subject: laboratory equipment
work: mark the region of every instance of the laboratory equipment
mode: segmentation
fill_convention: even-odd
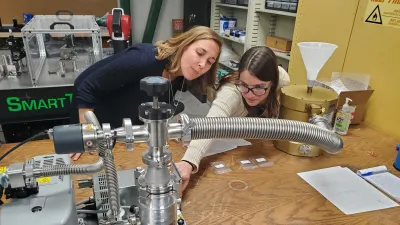
[[[284,119],[308,122],[315,124],[319,124],[329,130],[331,130],[332,121],[338,99],[337,93],[332,90],[317,86],[314,87],[314,83],[318,76],[319,72],[338,46],[330,43],[314,42],[302,42],[297,44],[299,48],[307,73],[307,85],[298,85],[296,84],[285,86],[281,89],[281,94],[280,99],[281,103],[280,114],[279,118]],[[299,156],[307,156],[309,157],[321,155],[323,151],[318,147],[308,144],[300,142],[279,140],[275,140],[273,145],[277,148],[289,154]]]
[[[109,224],[137,225],[160,224],[185,224],[182,214],[179,186],[181,179],[179,172],[172,161],[172,156],[168,143],[168,139],[178,139],[184,144],[191,140],[216,138],[221,139],[239,138],[291,140],[315,145],[331,153],[338,153],[343,147],[343,142],[339,135],[331,132],[322,126],[297,121],[265,118],[190,118],[184,114],[177,115],[177,122],[170,121],[174,115],[174,109],[172,105],[159,101],[159,97],[169,91],[169,81],[162,77],[148,77],[141,80],[140,88],[153,98],[152,102],[143,103],[139,108],[139,116],[145,125],[133,126],[130,119],[122,119],[122,127],[112,129],[108,123],[99,124],[95,114],[89,111],[85,114],[86,124],[76,124],[57,126],[38,136],[48,135],[53,141],[56,154],[27,159],[24,163],[13,163],[1,177],[1,186],[5,188],[6,197],[12,200],[0,208],[0,225],[21,225],[33,222],[43,225]],[[145,142],[149,148],[142,153],[142,160],[147,167],[128,170],[117,171],[114,163],[113,150],[116,142],[124,142],[128,151],[134,151],[134,143]],[[74,203],[74,192],[70,174],[94,174],[93,179],[79,180],[79,187],[93,188],[94,196],[86,201],[93,205],[93,209],[82,209],[82,202]],[[83,165],[73,164],[66,154],[89,152],[99,152],[99,158],[96,163]],[[93,213],[97,214],[95,219],[87,216]]]

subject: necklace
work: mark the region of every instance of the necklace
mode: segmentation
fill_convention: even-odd
[[[179,95],[178,99],[176,103],[174,103],[174,99],[172,105],[176,107],[174,107],[174,110],[175,112],[181,98],[181,95],[183,90],[185,79],[186,78],[183,78],[182,85]],[[170,73],[168,73],[169,78],[170,82],[169,100],[170,105],[171,103],[171,94],[173,98],[174,98],[173,94],[173,90],[171,89],[173,89]]]

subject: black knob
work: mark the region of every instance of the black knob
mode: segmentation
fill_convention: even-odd
[[[147,77],[142,79],[140,82],[140,88],[141,90],[146,92],[148,96],[157,97],[162,96],[163,94],[169,90],[169,80],[163,77],[155,76],[150,76],[152,77]]]
[[[183,219],[178,219],[177,224],[180,225],[184,225],[185,223]]]
[[[135,205],[131,205],[129,211],[133,214],[137,213],[136,212],[136,208],[135,210],[136,206]]]

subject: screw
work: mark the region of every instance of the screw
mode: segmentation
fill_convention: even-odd
[[[147,109],[145,112],[145,115],[148,115],[149,113],[149,111]]]

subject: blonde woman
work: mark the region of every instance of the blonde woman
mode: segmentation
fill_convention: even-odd
[[[278,118],[280,104],[279,99],[280,88],[290,83],[290,77],[283,68],[279,67],[274,52],[266,46],[258,46],[249,48],[240,59],[238,72],[223,78],[220,82],[216,97],[206,117],[253,117]],[[213,140],[209,139],[203,140],[195,140],[190,143],[181,162],[176,164],[183,181],[183,190],[188,184],[191,174],[197,172],[201,159],[209,149]]]
[[[218,34],[208,27],[198,26],[178,36],[152,44],[136,44],[122,52],[97,62],[82,72],[75,82],[73,104],[78,108],[80,124],[86,122],[83,115],[87,111],[94,111],[100,123],[110,123],[111,127],[117,127],[121,126],[123,118],[131,118],[133,124],[141,124],[138,115],[138,106],[144,102],[151,101],[144,91],[140,91],[140,79],[149,76],[163,76],[171,81],[171,86],[169,93],[165,93],[159,100],[173,104],[173,97],[178,90],[182,90],[184,86],[194,94],[206,94],[206,89],[214,84],[222,42]],[[79,158],[81,154],[70,154],[74,161]]]

